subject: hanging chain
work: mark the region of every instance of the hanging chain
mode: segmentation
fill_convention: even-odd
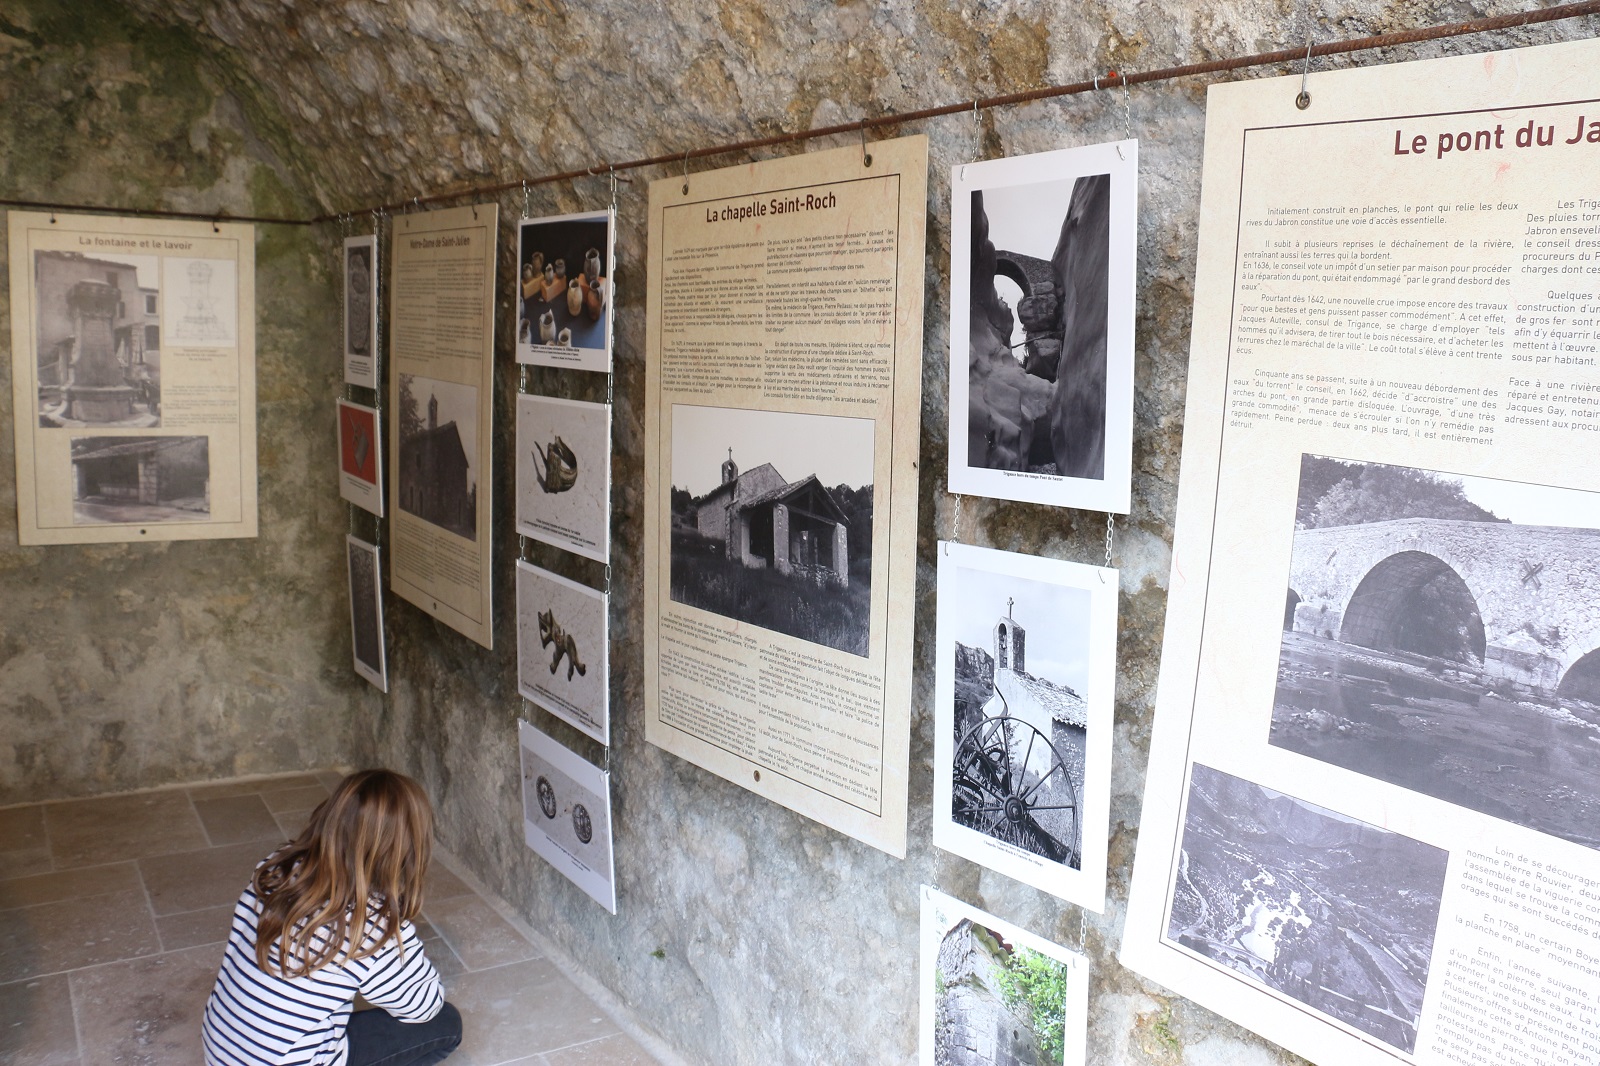
[[[952,539],[958,544],[962,543],[961,538],[961,522],[964,497],[960,494],[956,494],[953,521],[953,534]]]
[[[1087,951],[1086,934],[1087,928],[1086,909],[1082,907],[1079,908],[1080,916],[1078,935],[1078,948],[1080,953],[1087,956]]]
[[[1108,569],[1112,567],[1115,524],[1113,514],[1107,511],[1106,520],[1105,543],[1105,565]]]

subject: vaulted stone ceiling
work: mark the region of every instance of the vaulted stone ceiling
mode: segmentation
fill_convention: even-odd
[[[188,25],[215,47],[219,64],[237,64],[278,106],[311,161],[323,206],[336,210],[453,187],[633,158],[1077,79],[1124,64],[1136,70],[1278,46],[1301,37],[1305,14],[1297,3],[1248,2],[1192,8],[1177,18],[1154,18],[1131,0],[1082,3],[881,3],[802,0],[782,6],[755,0],[668,4],[657,0],[299,0],[124,0],[127,7],[152,20]],[[1341,15],[1341,33],[1387,29],[1395,12],[1368,2]],[[972,153],[972,123],[948,118],[927,131]],[[1189,83],[1177,90],[1190,108],[1204,86]]]

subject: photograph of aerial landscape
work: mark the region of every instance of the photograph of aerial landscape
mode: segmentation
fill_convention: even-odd
[[[1309,455],[1303,456],[1270,739],[1273,745],[1591,848],[1600,848],[1600,529],[1600,493]]]
[[[1180,858],[1171,901],[1168,940],[1402,1051],[1413,1052],[1430,967],[1448,857],[1446,851],[1196,763],[1192,768]]]

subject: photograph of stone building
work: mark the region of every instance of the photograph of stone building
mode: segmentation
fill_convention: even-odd
[[[1600,844],[1600,592],[1595,579],[1600,552],[1600,494],[1306,454],[1302,463],[1271,733],[1271,744],[1593,848]]]
[[[151,428],[160,426],[161,353],[160,298],[156,258],[144,256],[90,256],[75,252],[46,250],[34,252],[35,323],[39,424],[42,428],[96,426]]]
[[[476,515],[477,483],[473,457],[476,440],[477,412],[477,391],[473,386],[400,374],[398,503],[401,509],[432,524],[472,540],[477,540]]]
[[[867,420],[675,405],[672,502],[671,598],[675,601],[860,655],[867,654],[871,574],[872,506],[871,422]],[[709,459],[714,442],[725,442],[720,460]],[[810,469],[791,481],[778,465],[797,471]]]
[[[73,481],[73,519],[75,524],[181,522],[206,520],[210,514],[209,439],[203,436],[165,437],[100,436],[71,438]]]

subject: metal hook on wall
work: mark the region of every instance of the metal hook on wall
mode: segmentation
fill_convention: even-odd
[[[1312,51],[1313,25],[1311,17],[1309,0],[1307,0],[1306,11],[1307,28],[1306,39],[1306,52],[1303,65],[1301,89],[1295,99],[1295,106],[1302,111],[1309,108],[1311,101],[1311,97],[1308,90],[1309,69]]]

